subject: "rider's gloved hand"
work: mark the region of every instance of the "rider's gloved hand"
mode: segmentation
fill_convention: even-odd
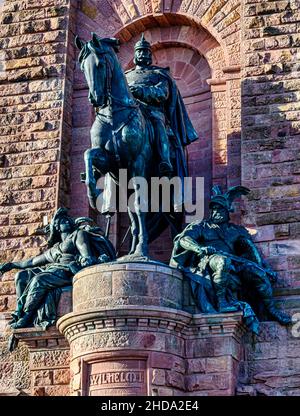
[[[211,255],[216,253],[217,251],[214,247],[210,246],[206,246],[208,247],[201,247],[200,249],[200,253],[198,254],[205,255]]]
[[[129,85],[129,87],[131,91],[134,96],[134,97],[139,98],[141,98],[143,95],[143,90],[141,86],[135,85]]]

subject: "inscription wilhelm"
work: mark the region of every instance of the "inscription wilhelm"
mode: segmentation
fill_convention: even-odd
[[[90,386],[103,385],[103,384],[126,383],[144,383],[144,371],[137,371],[134,370],[130,371],[122,371],[106,372],[95,374],[90,375]]]

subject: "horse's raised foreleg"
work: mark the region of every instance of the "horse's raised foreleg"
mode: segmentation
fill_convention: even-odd
[[[93,166],[95,165],[99,165],[99,161],[101,161],[100,149],[96,148],[92,148],[86,150],[84,154],[85,168],[85,183],[87,187],[87,194],[89,201],[90,206],[96,210],[96,202],[97,198],[100,194],[100,190],[96,188],[97,182],[94,175]]]

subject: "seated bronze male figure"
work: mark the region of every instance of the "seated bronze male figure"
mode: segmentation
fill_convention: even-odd
[[[14,269],[22,270],[15,275],[15,280],[17,300],[17,306],[12,315],[11,328],[15,329],[34,325],[46,328],[56,322],[56,309],[61,292],[61,288],[72,285],[72,277],[83,268],[92,265],[115,260],[115,251],[109,240],[100,234],[100,228],[91,227],[87,222],[91,222],[90,218],[79,218],[75,220],[69,216],[65,208],[58,208],[48,229],[49,233],[48,249],[42,254],[27,260],[18,262],[11,262],[0,265],[0,273],[4,273]]]
[[[233,210],[232,205],[233,200],[242,195],[248,194],[250,190],[241,186],[230,188],[224,196],[219,187],[214,187],[215,195],[211,198],[210,205],[211,213],[209,219],[192,223],[187,226],[184,231],[175,238],[173,251],[170,265],[182,269],[191,283],[191,288],[200,309],[203,313],[216,312],[224,313],[242,310],[250,323],[255,332],[259,324],[251,307],[258,308],[247,300],[256,298],[258,305],[262,306],[267,317],[284,325],[291,324],[291,318],[286,314],[275,307],[271,282],[276,279],[276,273],[269,268],[261,256],[246,228],[230,223],[230,214]],[[241,294],[247,295],[241,298]],[[246,299],[248,303],[242,301]]]

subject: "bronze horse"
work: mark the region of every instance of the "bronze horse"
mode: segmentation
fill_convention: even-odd
[[[169,223],[175,227],[175,232],[179,232],[178,223],[178,216],[170,214],[163,214],[158,217],[141,210],[142,204],[140,200],[139,186],[134,179],[138,177],[149,178],[154,175],[156,166],[153,145],[151,138],[153,131],[151,124],[144,116],[133,96],[127,83],[126,78],[116,54],[119,47],[119,40],[112,38],[99,39],[94,33],[91,40],[85,43],[76,36],[76,45],[80,51],[79,62],[88,84],[89,90],[89,99],[96,111],[95,121],[91,129],[91,148],[84,153],[85,167],[85,180],[89,202],[92,208],[96,208],[96,201],[101,192],[96,186],[97,180],[108,172],[117,184],[119,169],[127,169],[128,180],[132,179],[135,195],[134,212],[128,208],[128,212],[131,222],[132,241],[130,253],[132,258],[148,259],[149,229],[153,229],[151,240],[157,237]]]

